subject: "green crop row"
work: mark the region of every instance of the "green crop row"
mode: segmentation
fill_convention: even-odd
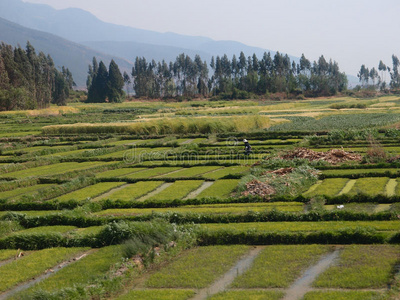
[[[176,181],[171,185],[166,188],[155,195],[149,198],[148,200],[152,201],[168,200],[181,199],[188,195],[189,193],[198,188],[202,185],[203,181],[199,180],[188,180],[184,181]]]
[[[86,250],[85,248],[62,248],[58,248],[46,249],[32,253],[10,263],[0,267],[0,278],[2,278],[0,285],[0,292],[3,292],[20,283],[28,280],[42,273],[58,264],[71,258]]]
[[[180,258],[149,277],[145,284],[147,288],[203,288],[208,286],[216,279],[228,271],[239,258],[249,250],[248,246],[238,245],[240,246],[219,246],[199,247],[188,251],[180,256]]]
[[[149,289],[141,290],[135,289],[130,291],[126,294],[115,299],[120,300],[139,300],[143,299],[150,300],[187,300],[192,298],[195,294],[194,290],[175,289]]]
[[[122,168],[120,169],[110,170],[96,174],[96,178],[100,178],[121,177],[129,174],[141,171],[146,170],[146,168]]]
[[[188,177],[194,177],[210,172],[211,172],[221,168],[217,166],[197,166],[199,167],[185,168],[171,174],[165,174],[157,177],[179,178]]]
[[[132,184],[130,184],[123,188],[110,194],[107,198],[107,199],[124,201],[132,201],[137,199],[145,195],[154,190],[165,182],[161,181],[139,181],[139,182]]]
[[[239,182],[239,180],[235,179],[227,179],[225,180],[217,180],[214,184],[207,188],[196,197],[201,198],[205,198],[209,197],[218,198],[229,198],[230,194],[235,190]]]
[[[103,277],[105,273],[110,270],[110,267],[115,264],[122,261],[122,246],[111,246],[109,247],[105,247],[92,252],[78,261],[70,264],[59,271],[57,273],[14,296],[14,299],[19,299],[22,297],[27,297],[32,296],[34,292],[39,291],[53,292],[61,289],[62,288],[71,288],[76,285],[85,285],[97,278]]]
[[[284,245],[275,245],[273,246],[268,246],[257,256],[252,265],[245,273],[235,278],[235,279],[231,286],[234,288],[244,288],[248,289],[261,288],[287,288],[294,282],[307,267],[316,263],[321,256],[330,250],[330,246],[312,245]]]
[[[255,212],[260,211],[269,211],[275,209],[279,211],[298,212],[303,211],[303,203],[289,202],[285,203],[281,201],[276,203],[258,203],[236,204],[222,204],[206,205],[186,206],[171,208],[159,208],[137,209],[110,209],[102,211],[96,213],[97,216],[118,216],[141,215],[156,213],[162,213],[171,212],[183,214],[186,213],[194,213],[201,214],[199,213],[222,214],[237,214],[251,211]]]
[[[118,187],[126,183],[122,182],[101,182],[75,191],[70,193],[68,193],[56,198],[58,201],[63,202],[70,200],[75,200],[79,202],[88,199],[94,198],[110,190]]]
[[[332,288],[349,288],[353,289],[368,288],[386,288],[393,278],[393,271],[398,263],[400,258],[400,246],[382,245],[353,245],[351,246],[346,246],[340,255],[340,259],[338,264],[331,267],[319,276],[313,284],[315,287]]]
[[[204,228],[217,231],[224,230],[228,230],[236,232],[254,231],[265,232],[271,231],[272,232],[280,231],[293,232],[311,232],[331,230],[341,230],[349,228],[353,229],[358,228],[372,228],[378,231],[400,231],[400,222],[396,221],[321,221],[319,222],[258,222],[223,224],[206,224],[200,225]]]

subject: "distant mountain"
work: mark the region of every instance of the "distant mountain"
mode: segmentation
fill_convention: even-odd
[[[192,56],[199,54],[204,60],[212,56],[226,54],[231,58],[233,54],[239,55],[242,50],[246,56],[256,53],[259,57],[266,51],[272,54],[276,52],[256,47],[251,47],[235,41],[215,41],[207,37],[189,36],[172,33],[163,33],[107,23],[100,20],[89,12],[75,8],[57,10],[47,5],[27,3],[20,0],[0,0],[0,17],[30,28],[51,33],[72,41],[88,45],[102,51],[100,47],[104,46],[114,54],[118,50],[127,60],[132,60],[137,56],[147,56],[150,51],[157,58],[168,60],[174,60],[182,51]],[[127,42],[125,43],[117,43],[113,47],[112,42]]]
[[[26,28],[2,18],[0,18],[0,40],[8,44],[15,46],[19,45],[24,48],[28,40],[31,43],[37,52],[43,51],[46,54],[50,54],[54,61],[56,66],[59,67],[64,66],[69,68],[73,75],[75,81],[80,88],[86,87],[86,81],[88,66],[92,62],[92,58],[96,56],[100,62],[101,59],[107,66],[113,58],[122,70],[126,70],[130,72],[133,64],[125,59],[116,58],[113,56],[106,54],[100,52],[56,36],[52,34]]]
[[[227,54],[230,59],[234,54],[238,56],[242,50],[247,57],[254,53],[260,58],[264,52],[269,52],[274,55],[275,51],[250,46],[234,41],[215,41],[206,37],[181,35],[174,33],[163,33],[107,23],[100,20],[89,12],[75,8],[57,10],[47,5],[28,3],[21,0],[0,0],[0,17],[29,28],[54,34],[63,38],[86,46],[85,55],[84,66],[78,66],[78,59],[73,61],[74,66],[69,66],[65,63],[71,70],[75,70],[77,80],[81,84],[87,72],[82,73],[82,67],[87,68],[88,58],[87,52],[95,50],[104,57],[105,53],[114,57],[121,57],[123,62],[117,62],[122,69],[130,71],[129,62],[133,62],[136,56],[143,57],[149,60],[153,59],[160,62],[163,58],[166,62],[173,61],[179,54],[184,53],[192,57],[198,54],[209,63],[212,56]],[[353,76],[349,76],[349,85],[354,85],[358,80]],[[69,53],[60,47],[60,58]],[[292,60],[298,62],[300,58],[289,55]],[[0,41],[5,32],[0,31]],[[54,57],[59,54],[48,52]],[[19,40],[20,45],[27,42]],[[98,57],[107,63],[107,59]],[[74,47],[80,47],[77,43]]]

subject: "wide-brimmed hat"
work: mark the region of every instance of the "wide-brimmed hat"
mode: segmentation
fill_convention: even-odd
[[[243,142],[248,142],[247,139],[244,139]]]

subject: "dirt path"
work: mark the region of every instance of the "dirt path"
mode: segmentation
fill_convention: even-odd
[[[145,195],[138,199],[136,200],[140,202],[143,201],[144,201],[159,193],[173,184],[173,182],[168,182],[163,184],[151,192]]]
[[[199,188],[193,191],[186,196],[183,200],[193,199],[197,197],[200,193],[209,187],[214,184],[214,181],[205,181]]]
[[[343,188],[339,193],[338,195],[346,194],[347,193],[352,189],[356,182],[356,180],[349,180]]]
[[[190,139],[188,140],[187,140],[183,142],[180,143],[180,145],[184,145],[192,143],[194,140],[195,139]]]
[[[191,300],[201,300],[206,299],[210,296],[223,291],[233,282],[235,278],[245,272],[249,268],[250,268],[254,260],[258,255],[265,247],[261,246],[256,246],[251,249],[242,259],[238,261],[236,265],[233,267],[218,280],[208,287],[200,290]]]
[[[82,253],[78,256],[67,261],[65,261],[54,267],[48,270],[43,274],[26,282],[22,283],[7,291],[1,294],[0,295],[0,300],[4,300],[13,295],[17,293],[27,289],[36,284],[46,279],[59,271],[65,267],[83,258],[95,250],[92,249],[88,251],[83,253]]]
[[[114,188],[105,193],[102,194],[92,199],[93,202],[98,201],[104,199],[105,199],[110,196],[114,193],[122,189],[123,189],[129,185],[127,184],[123,184],[125,185],[122,185],[116,188]]]
[[[339,255],[340,250],[336,249],[335,251],[323,257],[319,260],[317,264],[307,269],[302,276],[298,279],[289,287],[283,300],[295,300],[302,299],[304,295],[308,292],[312,290],[311,286],[312,282],[316,279],[318,275],[325,271],[334,261]]]
[[[389,179],[389,180],[385,188],[386,192],[386,195],[389,196],[394,196],[395,194],[397,184],[398,184],[396,179]]]

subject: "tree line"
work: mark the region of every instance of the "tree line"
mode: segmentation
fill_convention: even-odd
[[[32,45],[28,42],[25,49],[1,43],[0,48],[0,110],[27,109],[46,108],[52,103],[59,105],[65,105],[70,91],[75,84],[71,73],[68,68],[62,67],[61,71],[57,70],[50,55],[46,55],[42,52],[37,53]]]
[[[149,62],[144,58],[136,57],[134,66],[132,70],[133,86],[136,96],[153,98],[182,96],[189,97],[204,96],[202,97],[217,96],[228,98],[246,98],[253,94],[260,95],[275,93],[284,93],[294,95],[302,94],[306,96],[325,96],[332,95],[347,89],[347,76],[339,70],[338,63],[331,60],[327,62],[323,55],[317,61],[311,62],[303,54],[298,63],[292,61],[288,55],[284,55],[278,52],[272,57],[270,53],[265,53],[261,59],[254,55],[246,57],[242,51],[238,58],[234,55],[230,60],[227,55],[212,57],[210,66],[197,54],[193,61],[188,55],[180,54],[174,62],[157,62],[153,60]]]
[[[375,89],[379,88],[382,92],[388,89],[395,90],[400,90],[400,75],[399,71],[400,65],[400,61],[398,57],[393,54],[392,57],[392,69],[380,60],[377,70],[374,66],[372,69],[367,68],[364,63],[361,67],[357,75],[361,84],[361,87]],[[389,73],[390,77],[389,85],[387,85],[386,78],[386,73]]]

